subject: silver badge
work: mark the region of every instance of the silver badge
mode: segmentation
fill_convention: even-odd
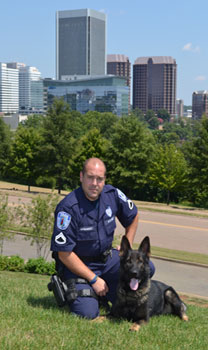
[[[108,206],[106,210],[106,214],[110,217],[112,216],[112,210],[110,206]]]

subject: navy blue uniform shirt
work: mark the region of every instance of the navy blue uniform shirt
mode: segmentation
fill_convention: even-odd
[[[79,256],[97,256],[103,252],[111,246],[116,226],[116,216],[124,227],[128,227],[130,225],[137,214],[137,208],[133,202],[129,199],[118,189],[110,185],[105,185],[100,195],[99,200],[94,202],[87,199],[81,187],[68,194],[57,206],[55,213],[54,231],[51,242],[51,251],[73,251]]]

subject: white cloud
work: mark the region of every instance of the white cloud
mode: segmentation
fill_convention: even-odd
[[[188,44],[184,45],[183,50],[186,51],[190,51],[192,46],[192,44],[190,43],[186,43]]]
[[[206,77],[202,75],[200,75],[196,77],[195,80],[199,81],[203,81],[206,80]]]
[[[200,51],[200,47],[199,46],[195,46],[195,47],[191,44],[193,43],[188,43],[184,45],[182,49],[183,51],[198,52]]]

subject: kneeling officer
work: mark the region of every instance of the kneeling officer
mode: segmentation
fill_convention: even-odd
[[[112,243],[116,226],[116,216],[125,229],[125,233],[132,245],[138,224],[138,212],[136,207],[133,202],[129,199],[118,189],[110,185],[105,185],[106,171],[105,164],[99,158],[91,158],[86,160],[80,173],[81,186],[67,195],[57,206],[55,213],[54,231],[51,242],[51,249],[57,257],[58,269],[62,271],[61,279],[65,282],[63,293],[68,291],[65,295],[65,299],[68,303],[71,311],[77,315],[91,319],[96,318],[99,314],[99,306],[98,297],[104,297],[113,304],[115,300],[120,264],[119,251],[112,248]],[[151,263],[150,267],[152,276],[154,272],[154,265]],[[66,285],[70,286],[68,290]]]

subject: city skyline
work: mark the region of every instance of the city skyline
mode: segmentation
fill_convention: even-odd
[[[0,62],[22,62],[27,65],[37,67],[43,77],[55,78],[55,19],[56,11],[83,9],[87,8],[106,13],[107,20],[107,31],[106,54],[122,54],[128,56],[132,66],[138,57],[147,56],[172,56],[177,61],[177,98],[184,100],[184,104],[192,104],[192,92],[199,90],[208,90],[208,49],[206,35],[206,15],[208,8],[208,1],[200,0],[196,4],[193,0],[175,1],[173,7],[164,0],[151,0],[146,3],[133,0],[129,3],[122,0],[117,4],[108,0],[103,3],[93,0],[86,1],[80,0],[68,2],[64,0],[60,2],[46,0],[42,2],[38,0],[34,3],[29,3],[23,0],[16,1],[0,4],[0,24],[1,32],[0,43],[1,47]]]

